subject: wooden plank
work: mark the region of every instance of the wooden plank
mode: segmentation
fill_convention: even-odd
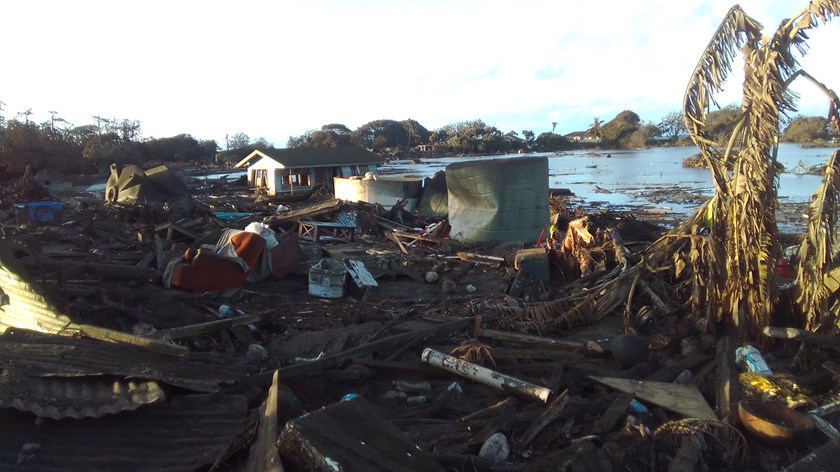
[[[517,440],[518,447],[524,448],[528,446],[535,437],[549,424],[557,419],[562,412],[568,400],[568,390],[562,392],[536,420],[521,434]]]
[[[717,423],[718,419],[698,389],[694,386],[683,385],[670,383],[642,381],[609,377],[587,376],[591,379],[615,389],[632,394],[636,397],[659,406],[673,412],[689,418],[694,418]]]
[[[158,274],[154,269],[144,268],[131,265],[100,263],[76,261],[67,261],[51,260],[44,258],[37,263],[23,262],[24,267],[36,267],[50,269],[56,269],[61,268],[65,270],[65,276],[70,277],[85,271],[88,271],[96,275],[118,278],[140,279],[153,278]]]
[[[830,335],[812,332],[801,329],[789,327],[785,328],[779,327],[772,327],[768,326],[763,329],[763,335],[777,339],[783,339],[801,341],[816,344],[836,351],[840,351],[840,337],[834,335]]]
[[[367,269],[362,261],[345,258],[343,261],[351,277],[356,285],[360,288],[374,288],[379,286],[378,283]]]
[[[815,450],[810,452],[788,467],[784,469],[784,472],[812,472],[836,470],[838,462],[840,464],[840,442],[829,441]]]
[[[258,315],[245,315],[243,316],[226,318],[213,321],[158,331],[152,334],[151,337],[160,340],[174,340],[198,336],[224,329],[259,322],[262,318]]]
[[[505,399],[487,407],[464,416],[458,420],[462,422],[468,422],[488,416],[494,415],[499,411],[509,406],[513,406],[517,403],[517,399],[514,397],[509,397]]]
[[[271,226],[287,222],[294,222],[302,219],[306,219],[310,220],[316,217],[337,211],[341,205],[340,199],[333,199],[328,201],[322,202],[303,208],[288,211],[281,214],[275,214],[264,219],[263,222]]]
[[[518,333],[481,328],[480,336],[500,341],[508,341],[529,344],[533,344],[545,347],[576,351],[585,348],[584,342],[579,341],[573,341],[556,338],[542,337],[538,336],[526,335]]]
[[[696,354],[678,362],[674,365],[665,367],[653,373],[644,379],[648,381],[671,382],[676,379],[679,374],[685,370],[691,370],[711,360],[713,358],[709,355],[703,354]]]
[[[230,334],[227,329],[223,329],[219,332],[222,339],[222,344],[227,354],[236,355],[236,350],[232,340]]]
[[[461,260],[467,262],[472,262],[487,265],[494,267],[498,267],[505,262],[504,258],[500,257],[481,255],[472,253],[462,252],[458,252],[457,257]]]
[[[155,259],[157,271],[162,273],[165,269],[163,262],[164,260],[163,243],[160,237],[155,233],[154,245],[155,255]]]
[[[275,444],[278,437],[277,419],[278,409],[279,371],[274,370],[273,379],[266,399],[260,407],[260,421],[257,439],[251,447],[245,471],[250,472],[283,472],[284,468],[280,458],[278,450]]]
[[[284,381],[297,377],[316,374],[326,369],[332,368],[347,360],[361,363],[365,361],[356,359],[377,351],[381,357],[385,349],[389,347],[404,345],[410,341],[418,338],[423,339],[430,336],[463,328],[473,323],[473,317],[465,317],[456,320],[427,328],[396,335],[346,350],[339,353],[328,355],[316,360],[287,366],[281,369],[281,376]],[[263,373],[250,376],[242,381],[243,384],[264,384],[271,380]],[[429,368],[424,370],[428,372]]]
[[[94,326],[83,324],[70,324],[67,329],[76,330],[83,335],[89,338],[112,342],[128,344],[161,354],[180,357],[186,357],[189,353],[189,349],[185,347],[131,334]]]
[[[386,237],[391,240],[397,244],[401,252],[407,255],[409,254],[408,250],[407,249],[400,239],[395,235],[397,234],[393,232],[389,232]]]
[[[618,425],[621,421],[627,417],[627,410],[633,398],[633,394],[623,393],[617,396],[600,417],[592,426],[590,434],[603,434],[612,432]]]
[[[278,448],[285,464],[290,469],[316,472],[355,471],[378,472],[445,472],[443,468],[421,450],[401,431],[392,423],[381,417],[376,409],[360,396],[349,400],[335,403],[290,421],[281,432],[278,442]]]
[[[718,341],[716,355],[717,379],[716,390],[716,400],[719,417],[724,420],[728,419],[734,421],[738,413],[737,405],[740,395],[738,376],[735,363],[735,352],[732,336],[727,334],[722,336]]]
[[[395,238],[400,238],[408,239],[436,244],[441,244],[442,240],[438,238],[431,238],[423,236],[418,234],[399,231],[395,231],[391,234],[393,234]]]

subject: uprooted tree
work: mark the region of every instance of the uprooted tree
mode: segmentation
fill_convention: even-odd
[[[791,19],[783,21],[773,36],[763,36],[761,25],[736,6],[729,11],[706,48],[691,77],[684,98],[684,117],[690,137],[699,149],[713,175],[715,194],[689,219],[648,248],[644,257],[647,267],[669,267],[692,319],[710,332],[722,325],[731,326],[740,338],[762,344],[762,330],[769,325],[778,297],[775,269],[780,256],[776,219],[778,180],[777,153],[782,122],[796,109],[796,95],[788,88],[794,79],[805,78],[821,89],[829,98],[829,119],[834,127],[838,127],[840,104],[836,94],[800,68],[793,52],[803,55],[807,51],[806,31],[828,21],[840,13],[840,0],[815,0]],[[798,300],[806,329],[837,333],[838,291],[840,271],[834,257],[834,227],[837,217],[838,190],[838,158],[836,152],[828,161],[823,184],[815,195],[810,208],[808,229],[800,247],[799,288]],[[735,129],[725,142],[710,134],[707,125],[707,111],[730,75],[732,63],[739,52],[743,55],[745,73],[742,102]]]

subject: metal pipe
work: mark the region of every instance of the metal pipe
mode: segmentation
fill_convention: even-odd
[[[478,382],[501,391],[513,394],[531,400],[538,400],[544,403],[548,401],[549,396],[553,393],[550,389],[529,383],[483,367],[434,350],[430,348],[426,348],[421,355],[421,361]]]

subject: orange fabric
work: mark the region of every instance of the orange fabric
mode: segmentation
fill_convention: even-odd
[[[249,271],[243,271],[241,265],[234,260],[211,252],[200,251],[193,258],[185,254],[184,261],[175,267],[171,278],[170,285],[180,289],[199,292],[224,290],[243,286],[247,279],[248,273],[259,263],[266,246],[266,242],[264,238],[255,233],[244,231],[232,236],[230,240],[235,252],[247,265]]]
[[[247,231],[243,231],[232,236],[230,240],[238,256],[245,261],[249,269],[255,267],[259,261],[266,246],[266,240],[261,236],[255,233]]]
[[[244,286],[247,275],[238,263],[226,257],[201,251],[194,258],[192,264],[182,263],[175,266],[170,282],[171,286],[185,290],[200,292],[222,290]]]

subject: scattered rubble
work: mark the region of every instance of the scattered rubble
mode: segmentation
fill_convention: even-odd
[[[28,203],[36,191],[21,192],[23,202],[4,198],[3,236],[0,240],[0,330],[0,414],[6,427],[0,435],[0,467],[4,470],[483,470],[487,471],[718,470],[798,470],[838,454],[827,440],[836,421],[839,368],[824,353],[840,349],[834,336],[773,327],[766,334],[777,341],[763,353],[773,377],[739,371],[734,355],[740,344],[726,333],[712,334],[698,326],[676,297],[676,288],[648,274],[671,267],[639,269],[645,250],[664,229],[626,213],[583,213],[570,208],[566,197],[549,197],[551,220],[539,246],[514,242],[465,242],[450,238],[448,220],[379,205],[314,195],[305,200],[252,196],[239,183],[187,180],[191,205],[98,199],[82,193],[62,198],[63,212],[48,221],[32,221],[9,210],[14,203]],[[742,397],[779,402],[817,425],[791,445],[768,442],[738,415]],[[192,265],[202,284],[180,284],[171,279],[175,266]],[[802,345],[820,347],[805,366],[792,362]],[[198,261],[209,255],[228,268],[202,269]],[[247,255],[233,238],[238,234],[257,246]],[[125,194],[125,180],[117,175],[119,194]]]

